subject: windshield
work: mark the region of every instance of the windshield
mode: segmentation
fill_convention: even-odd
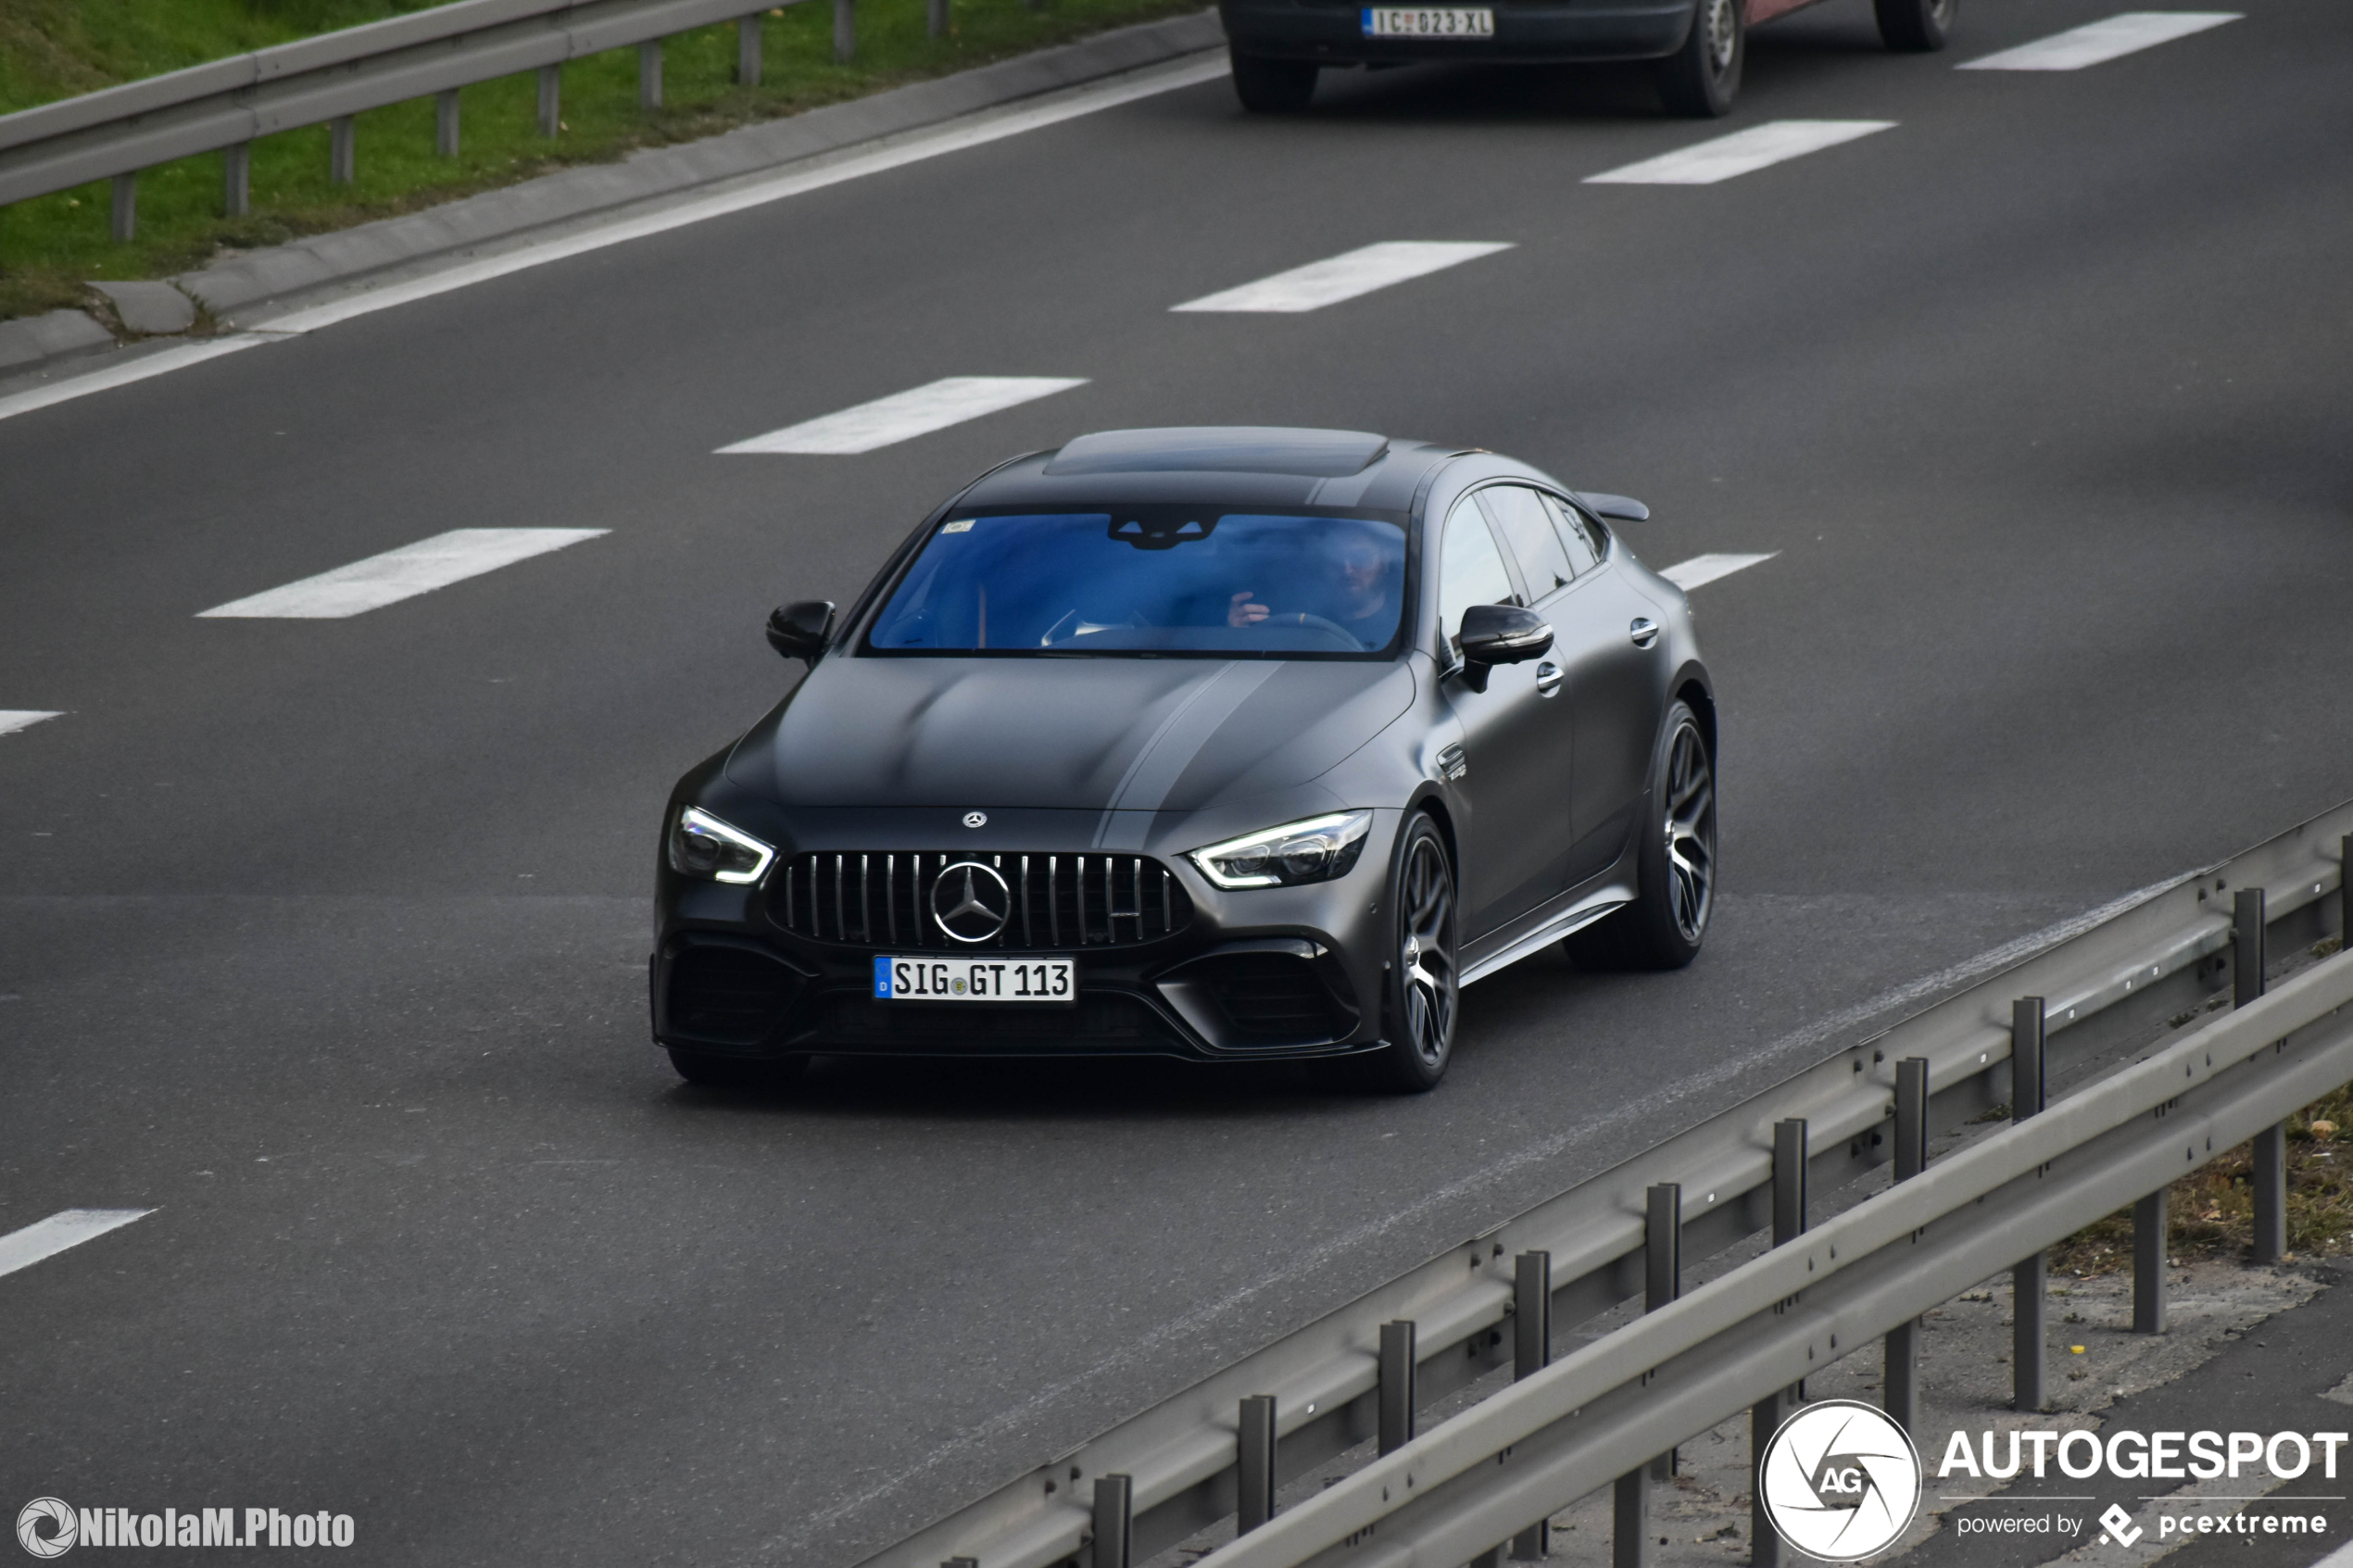
[[[1399,632],[1406,538],[1397,522],[1364,516],[1259,514],[1161,504],[1088,512],[953,517],[938,525],[874,623],[867,647],[884,653],[1076,654],[1362,657],[1387,649]]]

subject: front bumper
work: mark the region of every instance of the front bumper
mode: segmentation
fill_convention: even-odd
[[[1153,857],[1177,878],[1190,912],[1174,929],[1123,942],[1017,946],[1002,957],[1066,957],[1075,961],[1079,997],[1066,1006],[877,1001],[873,995],[874,957],[918,951],[914,943],[838,939],[858,931],[824,923],[824,941],[811,936],[806,886],[789,902],[783,871],[811,850],[873,853],[871,833],[862,850],[799,839],[785,850],[760,886],[735,886],[660,872],[656,947],[648,968],[654,1040],[664,1047],[756,1058],[804,1055],[955,1056],[1158,1055],[1211,1062],[1345,1055],[1379,1045],[1387,846],[1397,826],[1390,811],[1358,863],[1344,878],[1299,887],[1219,891],[1176,856]],[[961,856],[1043,851],[1033,840],[1004,850],[943,837],[948,851]],[[1000,957],[997,951],[946,953],[936,937],[922,952],[928,957]]]
[[[1682,44],[1696,9],[1692,0],[1549,0],[1529,5],[1493,0],[1494,32],[1491,39],[1365,37],[1360,6],[1319,0],[1221,0],[1220,12],[1226,33],[1237,52],[1267,57],[1309,60],[1330,65],[1394,64],[1432,60],[1539,63],[1647,59],[1666,56]]]

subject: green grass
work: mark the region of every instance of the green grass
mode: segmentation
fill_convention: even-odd
[[[355,184],[329,182],[329,132],[323,125],[267,137],[252,146],[250,216],[222,217],[222,157],[208,154],[156,167],[140,176],[137,240],[123,245],[110,240],[110,187],[103,182],[0,208],[0,319],[91,303],[84,281],[161,277],[200,267],[226,251],[254,248],[409,211],[573,164],[616,159],[635,148],[686,141],[1001,58],[1115,26],[1200,10],[1202,0],[1049,0],[1034,10],[1020,0],[953,0],[950,35],[927,37],[925,0],[859,0],[857,57],[841,64],[832,58],[832,6],[806,0],[763,18],[763,83],[752,88],[733,83],[737,34],[732,23],[673,37],[665,49],[663,108],[640,111],[635,48],[574,60],[563,71],[563,131],[552,141],[537,134],[535,77],[525,73],[464,90],[460,157],[436,157],[433,100],[414,100],[358,117]],[[304,36],[431,6],[412,0],[0,0],[0,113]]]

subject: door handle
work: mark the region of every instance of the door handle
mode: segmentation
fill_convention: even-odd
[[[1536,686],[1541,696],[1548,697],[1554,696],[1560,687],[1564,678],[1563,671],[1555,664],[1548,661],[1538,664],[1536,674]]]
[[[1657,638],[1660,629],[1655,621],[1646,617],[1637,617],[1629,623],[1629,639],[1636,646],[1646,648],[1652,646]]]

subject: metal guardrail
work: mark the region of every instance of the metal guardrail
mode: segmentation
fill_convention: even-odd
[[[2229,985],[2259,995],[2263,934],[2292,947],[2346,928],[2343,864],[2351,803],[2197,874],[1854,1046],[1397,1278],[870,1558],[862,1568],[1127,1568],[1241,1511],[1250,1530],[1203,1562],[1216,1568],[1288,1568],[1306,1562],[1464,1564],[1629,1470],[1628,1456],[1660,1454],[1951,1297],[2254,1135],[2353,1076],[2353,1022],[2314,1021],[2353,998],[2353,964],[2339,958],[2087,1088],[1512,1386],[1413,1441],[1413,1411],[1494,1373],[1542,1364],[1551,1334],[1518,1334],[1519,1321],[1568,1327],[1645,1295],[1656,1188],[1680,1186],[1667,1256],[1698,1261],[1765,1232],[1791,1233],[1789,1189],[1841,1187],[1895,1158],[1899,1129],[1915,1144],[2012,1099],[2014,1000],[2039,997],[2044,1070],[2062,1083],[2134,1048]],[[1274,1488],[1369,1439],[1384,1457],[1268,1524]],[[1521,1254],[1550,1256],[1534,1293]],[[1898,1129],[1899,1080],[1914,1097],[1907,1128]]]
[[[661,39],[696,28],[733,20],[739,24],[736,80],[755,84],[761,76],[761,16],[792,0],[459,0],[449,4],[0,116],[0,206],[112,177],[115,238],[126,242],[134,232],[136,172],[176,158],[225,150],[224,207],[233,217],[247,210],[250,143],[258,136],[325,123],[333,126],[332,173],[337,182],[350,182],[356,157],[352,116],[410,99],[438,95],[437,136],[444,157],[459,150],[459,89],[501,77],[538,69],[540,133],[553,137],[560,128],[560,68],[575,57],[636,44],[641,106],[655,108],[661,101]],[[855,49],[853,0],[835,0],[835,53],[846,60]],[[929,0],[933,35],[946,31],[947,0]]]

